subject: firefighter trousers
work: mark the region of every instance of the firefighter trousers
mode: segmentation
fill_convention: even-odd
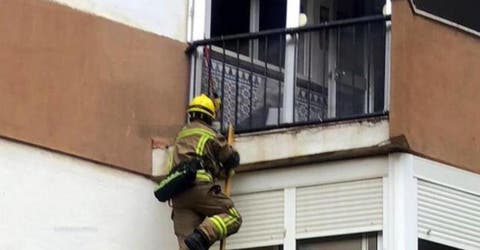
[[[197,182],[193,187],[179,194],[172,199],[172,218],[174,225],[174,230],[178,240],[180,250],[189,250],[183,240],[196,229],[200,230],[207,237],[211,244],[218,240],[224,239],[228,236],[237,232],[241,226],[242,220],[241,216],[235,208],[231,199],[221,192],[220,186],[214,184],[209,182]]]

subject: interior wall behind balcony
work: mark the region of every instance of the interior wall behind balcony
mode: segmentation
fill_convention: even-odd
[[[415,14],[407,0],[393,0],[392,31],[391,101],[390,122],[390,132],[391,136],[405,135],[412,149],[422,155],[455,165],[464,169],[480,173],[480,98],[480,38],[455,28]]]
[[[0,87],[0,136],[52,149],[91,160],[145,174],[151,174],[151,136],[171,138],[184,122],[188,83],[188,60],[184,52],[186,44],[180,41],[158,35],[45,0],[2,0],[0,4]]]

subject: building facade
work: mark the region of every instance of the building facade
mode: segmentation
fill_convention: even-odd
[[[232,122],[236,128],[235,146],[241,153],[241,164],[233,180],[232,196],[244,220],[241,231],[227,240],[227,249],[276,250],[334,249],[339,250],[421,250],[480,249],[480,160],[478,99],[480,94],[480,26],[474,17],[478,4],[461,1],[453,4],[422,0],[214,0],[150,1],[0,0],[0,57],[4,63],[0,70],[0,224],[0,249],[177,249],[169,207],[156,201],[153,195],[156,177],[166,174],[164,165],[172,137],[185,121],[185,108],[190,97],[203,92],[220,94],[223,105],[220,115],[220,131]]]
[[[165,249],[165,245],[175,246],[176,240],[171,232],[170,209],[159,204],[152,195],[155,184],[151,179],[151,137],[171,138],[183,124],[188,95],[188,59],[185,55],[187,20],[187,1],[82,1],[9,0],[0,2],[1,66],[0,73],[0,183],[2,190],[0,196],[0,249]]]

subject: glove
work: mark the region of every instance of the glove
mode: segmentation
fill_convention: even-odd
[[[239,165],[240,161],[240,157],[239,153],[235,150],[234,150],[230,157],[223,163],[223,166],[227,174],[228,173],[230,172],[230,170],[235,168]]]

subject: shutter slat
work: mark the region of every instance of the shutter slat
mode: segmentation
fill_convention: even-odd
[[[418,182],[418,218],[419,237],[431,241],[451,246],[462,249],[480,249],[480,196],[458,190],[419,179]]]
[[[235,249],[255,247],[265,246],[265,244],[279,244],[283,242],[284,232],[284,193],[282,189],[277,191],[261,192],[257,193],[245,194],[231,197],[236,207],[242,216],[243,222],[239,232],[229,237],[227,241],[227,249]],[[210,249],[216,249],[214,246]]]
[[[467,193],[463,193],[460,191],[455,190],[438,185],[440,187],[435,187],[428,183],[427,185],[422,184],[421,187],[419,184],[419,192],[428,193],[432,194],[433,197],[437,197],[441,200],[448,200],[449,202],[454,201],[455,203],[458,202],[470,207],[476,207],[480,206],[480,199],[474,195],[469,194]]]
[[[383,182],[381,178],[373,179],[323,185],[308,187],[297,188],[297,197],[296,204],[297,208],[296,217],[296,227],[297,235],[301,238],[303,234],[314,235],[329,235],[329,233],[338,233],[343,231],[354,232],[361,232],[366,228],[377,228],[381,231],[383,216]]]

